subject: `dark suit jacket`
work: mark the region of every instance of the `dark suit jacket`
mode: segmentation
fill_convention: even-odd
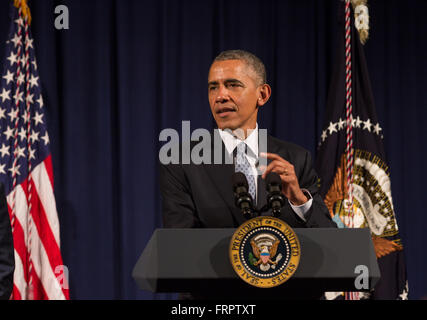
[[[225,165],[205,164],[198,165],[192,164],[175,164],[165,165],[161,164],[159,180],[163,203],[163,220],[165,228],[235,228],[242,224],[245,220],[240,211],[234,204],[234,197],[232,187],[232,177],[234,170],[234,164]],[[318,178],[313,168],[310,153],[306,150],[294,144],[282,141],[271,136],[267,136],[267,152],[276,153],[293,165],[301,188],[307,189],[311,194],[313,198],[312,206],[306,216],[306,222],[297,216],[287,201],[278,217],[294,228],[337,227],[331,219],[328,210],[318,193],[317,182]],[[259,175],[258,180],[258,200],[257,207],[260,208],[266,204],[266,189],[265,182]],[[226,154],[224,145],[222,143],[222,155]]]
[[[13,286],[13,277],[15,264],[14,263],[14,252],[12,232],[11,227],[4,187],[1,183],[0,185],[0,299],[5,300],[9,298],[12,292]]]

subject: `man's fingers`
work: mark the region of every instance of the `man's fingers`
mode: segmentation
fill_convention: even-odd
[[[288,164],[290,163],[278,155],[273,153],[267,153],[261,152],[260,155],[260,157],[266,158],[272,160],[278,160]]]
[[[283,159],[278,155],[273,153],[269,153],[261,152],[260,155],[262,157],[264,157],[268,159]]]
[[[288,165],[292,166],[292,164],[278,155],[273,153],[265,153],[261,152],[260,155],[260,157],[269,159],[270,160],[282,162],[284,165]]]
[[[274,169],[277,168],[277,170],[281,170],[281,173],[285,172],[286,168],[286,165],[283,163],[277,160],[274,160],[268,165],[263,173],[262,178],[265,179],[265,178],[269,172],[270,172]]]

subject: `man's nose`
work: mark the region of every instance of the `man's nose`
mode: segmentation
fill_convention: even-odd
[[[218,102],[225,102],[229,100],[229,94],[228,89],[224,86],[219,86],[216,97],[215,101]]]

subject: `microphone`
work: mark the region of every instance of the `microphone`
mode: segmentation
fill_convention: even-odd
[[[249,188],[246,176],[241,172],[237,172],[233,174],[232,179],[233,190],[234,194],[235,204],[239,209],[240,207],[241,212],[246,219],[248,219],[252,217],[253,204],[253,200],[251,196],[248,191]]]
[[[274,172],[270,172],[265,179],[266,183],[267,195],[267,202],[268,206],[272,209],[273,216],[278,216],[284,204],[285,200],[283,195],[281,191],[282,187],[282,183],[279,175]]]

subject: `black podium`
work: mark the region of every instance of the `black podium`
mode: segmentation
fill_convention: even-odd
[[[373,288],[380,278],[380,274],[373,246],[369,229],[294,229],[300,241],[301,247],[301,259],[297,270],[291,279],[277,287],[267,289],[252,287],[239,278],[234,271],[229,260],[229,242],[235,229],[157,229],[134,267],[132,275],[140,289],[156,292],[192,292],[194,297],[207,298],[256,298],[279,298],[318,298],[324,291],[365,291]],[[356,290],[355,281],[359,274],[355,268],[359,266],[365,266],[369,272],[369,288],[364,290]]]

